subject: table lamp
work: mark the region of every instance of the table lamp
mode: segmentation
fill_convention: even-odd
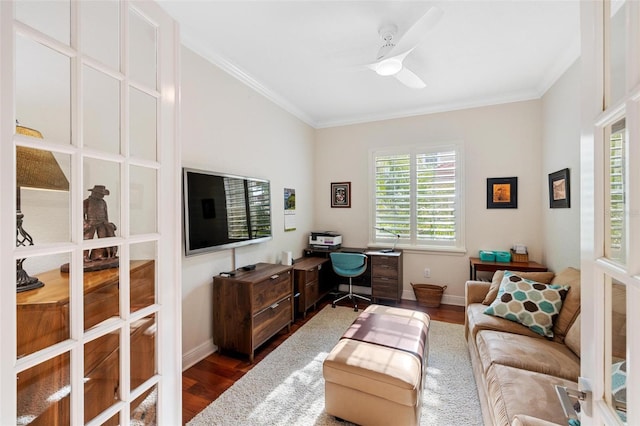
[[[23,227],[23,221],[24,215],[21,211],[21,188],[29,188],[60,191],[69,191],[69,183],[53,154],[48,151],[25,147],[16,146],[16,169],[17,201],[16,205],[17,223],[16,247],[33,246],[33,238]],[[45,285],[36,277],[31,277],[23,268],[24,259],[16,259],[17,292],[25,291],[39,288]],[[36,130],[17,125],[15,133],[42,139],[42,134]]]

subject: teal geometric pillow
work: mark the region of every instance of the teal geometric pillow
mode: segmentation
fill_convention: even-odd
[[[539,283],[532,280],[525,279],[510,271],[505,271],[497,296],[493,303],[485,309],[484,313],[490,315],[499,317],[522,324],[539,334],[551,338],[553,337],[553,324],[561,309],[563,301],[569,289],[569,286],[553,285]]]
[[[618,403],[624,403],[626,406],[626,375],[626,360],[619,362],[613,364],[611,374],[612,374],[611,391],[614,401]],[[622,421],[626,423],[626,412],[617,409],[616,411]]]

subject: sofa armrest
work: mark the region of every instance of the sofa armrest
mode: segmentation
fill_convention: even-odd
[[[482,303],[484,299],[489,291],[491,284],[490,282],[478,281],[473,281],[471,280],[466,282],[465,287],[465,307],[473,303]]]
[[[511,426],[562,426],[552,422],[526,415],[519,414],[515,415],[511,423]]]

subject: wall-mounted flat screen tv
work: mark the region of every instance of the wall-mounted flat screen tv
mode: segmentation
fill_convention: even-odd
[[[185,255],[189,255],[237,247],[266,241],[272,239],[270,184],[268,180],[219,173],[188,168],[183,168],[183,196],[184,218]]]

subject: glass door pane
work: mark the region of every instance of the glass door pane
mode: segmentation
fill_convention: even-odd
[[[16,99],[15,113],[18,124],[38,131],[44,139],[64,143],[71,143],[71,61],[69,57],[40,43],[18,35],[16,39],[16,79],[15,83]]]
[[[609,10],[607,23],[608,45],[606,50],[607,56],[607,77],[608,82],[605,93],[607,106],[611,106],[622,100],[625,93],[626,85],[626,66],[627,62],[626,53],[626,37],[627,33],[626,22],[626,0],[613,0],[608,2]]]
[[[626,414],[627,388],[626,384],[627,370],[626,349],[627,351],[626,287],[620,282],[607,276],[607,292],[606,294],[609,299],[607,305],[609,309],[607,313],[607,318],[611,335],[610,342],[610,352],[606,353],[607,365],[609,370],[605,377],[610,380],[607,387],[608,390],[605,398],[608,403],[616,413],[622,422],[626,423]]]
[[[607,128],[608,138],[605,153],[605,201],[608,207],[605,211],[605,243],[604,252],[606,257],[621,264],[626,263],[626,246],[627,242],[626,229],[626,201],[627,197],[626,172],[626,139],[625,119],[623,118]]]
[[[68,425],[70,421],[70,395],[72,391],[70,384],[70,354],[67,352],[20,372],[17,376],[17,414],[16,425]]]
[[[120,41],[120,2],[113,0],[105,0],[95,1],[82,2],[80,21],[82,46],[82,52],[117,71],[120,69],[120,51],[119,47]]]

